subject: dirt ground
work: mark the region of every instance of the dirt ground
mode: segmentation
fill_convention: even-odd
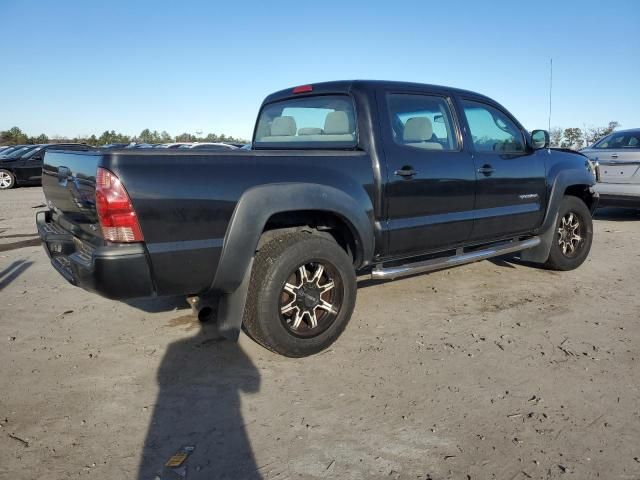
[[[238,344],[218,340],[214,326],[201,327],[181,299],[158,299],[123,303],[107,300],[68,285],[50,265],[35,235],[34,214],[44,201],[40,188],[22,188],[0,193],[0,479],[149,479],[160,478],[217,479],[530,479],[564,478],[640,479],[640,213],[610,209],[598,214],[591,257],[579,270],[566,273],[544,271],[501,259],[386,283],[361,280],[356,311],[345,333],[326,353],[297,361],[272,354],[242,335]],[[168,458],[186,444],[196,448],[185,464],[188,471],[162,469]]]

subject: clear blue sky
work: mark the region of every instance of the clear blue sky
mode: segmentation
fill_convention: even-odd
[[[249,137],[261,99],[272,91],[304,83],[353,78],[404,80],[455,86],[481,92],[501,102],[529,129],[547,127],[549,58],[554,58],[553,126],[598,126],[617,119],[625,128],[640,127],[640,1],[536,1],[532,2],[434,1],[263,1],[54,1],[0,0],[0,131],[17,125],[29,134],[68,135],[98,134],[107,129],[135,135],[145,127],[174,133],[203,131]]]

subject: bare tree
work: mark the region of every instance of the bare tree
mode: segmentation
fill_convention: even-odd
[[[553,147],[560,147],[562,142],[563,134],[563,129],[559,127],[552,127],[549,133],[550,135],[550,146]]]

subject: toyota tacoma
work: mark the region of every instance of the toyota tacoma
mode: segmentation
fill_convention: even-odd
[[[556,270],[572,270],[583,263],[593,242],[592,214],[598,201],[593,173],[587,158],[580,154],[549,149],[548,132],[539,129],[529,133],[504,107],[486,96],[458,89],[413,83],[374,81],[337,81],[289,88],[268,96],[260,107],[250,150],[207,151],[203,150],[118,149],[83,152],[46,151],[41,179],[49,208],[37,214],[37,228],[53,265],[70,283],[112,299],[184,294],[202,321],[216,316],[220,333],[235,340],[242,329],[261,345],[286,356],[299,357],[316,353],[333,343],[347,325],[355,306],[358,274],[382,280],[436,270],[518,251],[522,260]]]

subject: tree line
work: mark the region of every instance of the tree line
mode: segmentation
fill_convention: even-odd
[[[172,137],[167,131],[159,132],[155,130],[145,129],[141,131],[139,135],[133,136],[117,133],[113,130],[105,131],[99,136],[93,135],[85,137],[78,137],[70,138],[58,136],[50,137],[44,134],[37,136],[29,136],[16,126],[6,131],[0,131],[0,145],[59,143],[71,142],[76,143],[84,143],[95,146],[116,143],[162,143],[185,142],[223,142],[248,143],[246,139],[220,134],[210,133],[205,136],[197,132],[199,134],[183,133]],[[553,127],[549,133],[551,146],[577,150],[590,145],[614,131],[620,124],[616,121],[610,121],[605,127],[583,127],[582,129],[574,127],[569,128]]]
[[[584,147],[592,145],[599,140],[613,132],[617,128],[621,126],[618,121],[610,121],[607,126],[601,127],[585,127],[582,129],[574,127],[570,128],[553,127],[549,133],[551,146],[579,150]]]
[[[141,131],[139,135],[131,136],[116,132],[113,130],[105,131],[99,136],[94,135],[83,137],[78,136],[73,138],[58,136],[50,137],[44,134],[36,136],[30,136],[25,133],[17,126],[5,131],[0,131],[0,145],[34,144],[57,143],[83,143],[95,146],[116,143],[162,143],[185,142],[224,142],[247,143],[247,140],[223,134],[210,133],[204,136],[199,131],[198,134],[184,133],[174,136],[165,131],[159,132],[155,130],[145,129]]]

